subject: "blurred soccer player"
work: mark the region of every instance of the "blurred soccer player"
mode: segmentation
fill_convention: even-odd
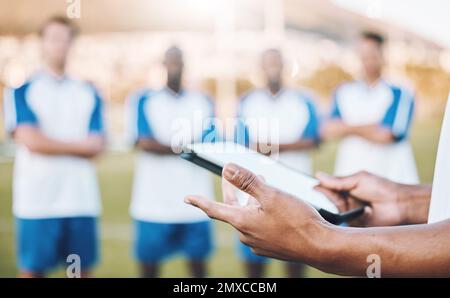
[[[266,87],[251,91],[241,99],[238,111],[239,129],[238,134],[246,144],[253,147],[265,154],[271,154],[267,150],[277,145],[280,153],[279,158],[281,162],[302,172],[312,173],[312,166],[308,151],[316,146],[319,141],[319,124],[314,103],[310,95],[302,91],[285,87],[283,83],[283,57],[278,49],[269,49],[262,54],[262,68],[266,81]],[[264,266],[268,259],[255,255],[246,245],[239,243],[240,254],[246,265],[248,277],[261,277],[264,273]],[[299,263],[287,263],[288,277],[301,277],[303,269],[303,265]],[[274,133],[278,134],[275,140],[272,138]],[[278,131],[274,132],[272,127],[277,127]],[[278,144],[272,143],[274,141]]]
[[[21,277],[43,277],[47,272],[58,264],[65,263],[69,255],[76,254],[80,257],[82,276],[88,276],[97,259],[97,234],[96,219],[100,212],[100,198],[94,166],[91,159],[103,151],[104,144],[101,101],[97,92],[90,84],[70,78],[65,73],[66,60],[76,32],[75,28],[66,18],[56,17],[46,22],[41,31],[43,68],[19,88],[6,90],[5,105],[6,127],[18,144],[15,161],[13,191],[13,212],[17,220],[17,255]]]
[[[338,138],[342,139],[338,150],[335,167],[335,174],[339,176],[350,175],[362,170],[366,170],[398,182],[413,184],[418,183],[418,177],[412,150],[407,140],[414,109],[414,100],[413,95],[410,91],[388,82],[382,76],[384,62],[383,53],[383,37],[374,33],[367,32],[362,35],[359,41],[358,48],[362,69],[362,78],[352,82],[345,83],[336,90],[334,97],[331,118],[324,127],[323,134],[325,138]]]
[[[176,253],[182,253],[188,260],[191,275],[195,277],[206,277],[206,261],[212,250],[212,228],[209,218],[194,208],[183,203],[183,199],[186,193],[205,193],[213,195],[213,187],[210,175],[204,170],[188,163],[174,154],[174,149],[183,144],[205,140],[213,130],[211,119],[214,114],[214,110],[211,100],[205,95],[184,89],[182,82],[184,65],[182,51],[176,47],[171,47],[165,52],[164,62],[167,72],[167,82],[165,87],[159,91],[143,90],[131,96],[131,126],[136,146],[140,151],[136,164],[132,200],[130,210],[132,217],[135,221],[135,258],[141,264],[141,277],[158,277],[160,263]]]

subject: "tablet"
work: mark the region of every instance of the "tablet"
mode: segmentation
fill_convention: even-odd
[[[229,142],[217,142],[215,143],[203,143],[191,144],[184,147],[180,157],[189,161],[220,176],[221,176],[223,167],[229,163],[234,163],[251,171],[257,175],[263,176],[267,184],[272,186],[303,200],[312,206],[329,222],[335,224],[340,224],[355,218],[363,214],[364,207],[351,210],[340,214],[337,207],[322,193],[313,188],[320,183],[317,179],[293,169],[272,158],[266,156],[243,146]]]

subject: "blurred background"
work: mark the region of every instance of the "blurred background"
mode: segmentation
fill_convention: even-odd
[[[129,150],[124,139],[123,109],[126,96],[133,90],[146,86],[157,88],[164,84],[165,76],[161,63],[163,52],[169,46],[175,44],[184,49],[187,66],[185,75],[188,86],[208,92],[215,100],[219,117],[232,117],[239,95],[262,83],[259,67],[260,54],[266,47],[277,47],[283,51],[286,61],[286,77],[288,85],[309,87],[317,96],[321,113],[328,112],[331,92],[337,85],[358,75],[358,61],[354,51],[354,41],[361,30],[374,30],[388,36],[386,77],[415,89],[417,96],[417,110],[411,138],[422,182],[431,183],[443,109],[450,87],[450,35],[449,2],[444,0],[248,0],[79,0],[81,14],[74,19],[81,31],[70,57],[69,74],[91,81],[101,90],[107,103],[106,114],[109,133],[109,151],[97,161],[104,209],[102,220],[102,260],[95,273],[98,277],[133,277],[139,274],[131,255],[132,226],[128,211],[131,188],[134,153]],[[58,0],[0,0],[0,90],[5,86],[20,86],[40,65],[40,51],[36,31],[47,18],[56,14],[65,16],[72,1]],[[0,123],[0,277],[11,277],[17,274],[14,250],[14,223],[11,211],[11,181],[14,146],[6,136]],[[211,275],[217,277],[241,277],[243,271],[235,252],[235,235],[230,227],[216,223],[216,252],[209,266]],[[329,142],[314,153],[315,169],[332,172],[336,144]],[[163,266],[163,276],[179,277],[187,274],[183,261],[176,258]],[[283,268],[280,262],[273,262],[269,269],[269,276],[283,276]],[[329,276],[310,268],[307,276]],[[56,272],[54,276],[61,276],[63,272]]]

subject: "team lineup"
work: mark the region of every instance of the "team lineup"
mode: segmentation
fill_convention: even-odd
[[[287,277],[301,277],[305,263],[334,274],[363,275],[365,262],[347,261],[352,258],[362,259],[368,247],[353,250],[355,255],[343,255],[333,251],[328,254],[342,257],[331,260],[312,255],[318,250],[316,241],[308,233],[316,232],[322,241],[328,237],[339,242],[353,243],[350,234],[362,244],[367,236],[361,231],[347,231],[345,226],[331,227],[312,210],[264,184],[264,180],[233,164],[224,168],[222,187],[225,203],[214,203],[214,192],[211,175],[207,171],[185,162],[177,156],[177,149],[188,142],[212,142],[225,139],[253,148],[269,157],[273,152],[266,149],[276,147],[278,160],[298,171],[314,176],[310,152],[328,140],[340,140],[334,175],[347,178],[335,178],[322,173],[317,175],[323,192],[342,210],[349,210],[358,199],[372,204],[363,217],[349,224],[368,227],[420,223],[427,223],[431,188],[420,185],[413,154],[408,137],[414,113],[414,93],[407,88],[394,84],[383,77],[384,58],[383,54],[384,38],[376,33],[363,32],[357,41],[357,49],[361,64],[361,78],[336,87],[327,115],[319,112],[315,95],[303,89],[286,86],[283,79],[283,55],[279,49],[264,49],[259,62],[266,84],[244,94],[239,100],[232,137],[225,136],[217,129],[214,101],[202,92],[186,89],[183,84],[184,59],[182,50],[174,45],[167,49],[162,60],[167,74],[166,85],[161,89],[143,88],[132,93],[127,100],[127,114],[128,138],[137,150],[130,207],[134,230],[133,256],[139,265],[141,277],[159,277],[161,264],[173,255],[180,253],[186,258],[191,277],[207,277],[207,261],[214,250],[214,232],[210,217],[230,223],[239,231],[235,245],[248,277],[263,277],[270,257],[286,260]],[[5,93],[5,127],[17,145],[13,184],[13,212],[16,219],[18,267],[22,277],[44,277],[71,254],[80,255],[83,277],[89,277],[99,258],[97,222],[101,212],[101,200],[93,159],[105,150],[107,135],[103,117],[104,103],[99,92],[92,84],[74,79],[66,74],[67,57],[76,34],[76,28],[65,18],[55,17],[45,23],[40,33],[42,46],[43,68],[20,87],[7,89]],[[402,248],[408,235],[406,228],[399,231],[374,230]],[[306,234],[300,237],[294,231],[290,217],[308,219],[318,223],[318,228],[301,222]],[[182,142],[174,142],[173,124],[180,119],[188,119],[188,124],[181,127]],[[407,197],[416,212],[402,210],[399,197]],[[449,273],[434,263],[421,265],[440,274]],[[272,119],[277,123],[276,139],[270,125],[261,125]],[[274,235],[287,227],[284,241]],[[349,192],[355,200],[340,197],[340,191]],[[247,219],[245,228],[236,216],[243,216]],[[280,218],[275,216],[280,208],[287,212]],[[386,258],[395,258],[395,252],[388,250]],[[416,232],[425,236],[429,226]],[[297,238],[306,245],[289,242]],[[375,241],[374,245],[384,251],[383,245]],[[279,204],[273,203],[273,198],[280,196]]]

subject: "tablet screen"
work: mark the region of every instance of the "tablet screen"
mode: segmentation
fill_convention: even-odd
[[[339,213],[337,207],[331,202],[321,193],[313,189],[319,183],[317,179],[290,168],[274,159],[258,153],[243,146],[233,143],[227,142],[223,143],[220,142],[216,143],[212,143],[192,144],[185,147],[201,158],[221,167],[229,163],[234,163],[251,171],[257,175],[263,176],[267,184],[277,188],[307,202],[317,209],[322,209],[335,214]]]

